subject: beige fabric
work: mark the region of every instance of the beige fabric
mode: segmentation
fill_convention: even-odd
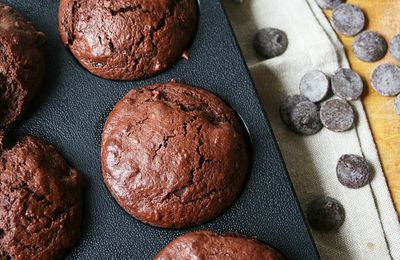
[[[344,133],[335,133],[325,129],[315,136],[305,137],[294,134],[286,128],[279,118],[279,104],[288,94],[297,94],[300,79],[307,71],[318,69],[332,75],[337,68],[349,66],[342,46],[324,15],[313,0],[246,0],[240,5],[231,1],[223,1],[226,8],[245,58],[247,62],[282,152],[298,196],[304,210],[312,198],[324,194],[336,198],[342,202],[346,211],[346,222],[338,232],[325,234],[317,232],[313,234],[320,252],[322,259],[400,259],[400,227],[397,214],[394,209],[361,101],[351,102],[358,115],[356,127]],[[375,175],[370,185],[357,190],[346,189],[337,181],[335,169],[338,158],[344,153],[351,153],[363,155],[371,162],[375,169]],[[252,48],[252,39],[257,30],[264,27],[275,27],[283,30],[287,33],[289,40],[288,50],[281,56],[268,60],[260,60]]]

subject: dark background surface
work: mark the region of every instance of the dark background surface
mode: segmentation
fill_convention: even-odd
[[[200,0],[200,19],[197,33],[189,51],[191,59],[179,61],[175,67],[159,75],[145,80],[133,82],[118,82],[97,78],[86,71],[62,45],[57,33],[57,21],[58,1],[50,0],[24,1],[18,0],[2,1],[3,3],[11,5],[33,22],[36,28],[47,35],[46,52],[46,74],[42,89],[29,110],[11,132],[18,134],[31,134],[39,137],[54,145],[63,153],[67,160],[83,174],[85,179],[85,209],[81,241],[71,250],[66,259],[150,259],[170,241],[180,234],[191,230],[210,229],[221,232],[234,231],[253,236],[277,248],[289,259],[318,259],[318,255],[301,213],[277,145],[257,97],[251,80],[220,2],[215,0]],[[100,144],[102,127],[105,119],[115,103],[131,88],[143,86],[158,82],[166,82],[173,78],[180,82],[203,87],[215,93],[231,105],[238,113],[249,131],[252,153],[252,168],[248,182],[243,193],[236,203],[224,214],[215,220],[201,226],[190,229],[178,230],[168,230],[156,228],[143,224],[126,214],[111,197],[102,181],[100,162]]]

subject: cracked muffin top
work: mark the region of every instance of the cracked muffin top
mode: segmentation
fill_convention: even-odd
[[[175,63],[178,58],[186,51],[190,44],[197,24],[197,2],[193,0],[89,0],[60,0],[58,23],[59,33],[64,44],[73,54],[82,65],[92,73],[100,77],[115,80],[130,80],[139,79],[153,75],[166,69]]]
[[[118,102],[106,121],[103,131],[101,153],[103,175],[106,186],[121,207],[134,217],[144,222],[155,226],[167,228],[179,228],[202,224],[216,217],[227,209],[239,195],[245,182],[248,169],[248,160],[244,133],[233,110],[217,97],[206,90],[172,82],[132,90]]]
[[[17,120],[26,109],[29,103],[36,93],[40,86],[44,73],[44,64],[43,47],[45,40],[45,36],[42,32],[37,32],[30,22],[26,21],[20,14],[9,6],[0,3],[0,129],[7,128]]]
[[[64,159],[54,148],[33,137],[25,137],[18,140],[11,148],[3,149],[3,136],[0,132],[0,259],[11,259],[15,260],[24,259],[60,259],[70,247],[74,245],[79,236],[81,219],[81,189],[82,181],[78,172],[70,167]]]
[[[247,260],[251,259],[264,260],[284,260],[283,256],[274,249],[267,245],[260,242],[254,238],[247,237],[236,233],[231,233],[219,234],[212,231],[204,230],[198,231],[190,232],[180,236],[171,242],[154,257],[154,260],[180,260],[201,259],[232,260],[230,259],[241,260]]]

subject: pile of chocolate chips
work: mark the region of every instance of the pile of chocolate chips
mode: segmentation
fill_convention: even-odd
[[[344,4],[344,0],[315,0],[321,8],[333,9],[332,18],[333,26],[338,33],[348,36],[356,36],[352,45],[352,51],[358,59],[367,62],[372,62],[380,60],[386,55],[388,46],[384,38],[378,32],[363,31],[366,19],[361,9],[351,4]],[[350,104],[346,102],[360,98],[363,91],[363,83],[361,77],[351,69],[339,69],[331,79],[331,86],[332,92],[341,99],[332,99],[322,103],[319,114],[322,125],[333,131],[340,132],[350,129],[354,121],[354,112]],[[298,125],[293,123],[298,121],[299,113],[294,111],[305,105],[298,105],[307,102],[321,102],[326,96],[329,91],[328,77],[319,71],[313,71],[306,74],[300,82],[300,95],[290,96],[282,103],[280,111],[283,122],[296,132],[302,134],[312,133],[298,130]],[[320,197],[310,203],[307,210],[307,217],[311,227],[316,230],[323,231],[330,231],[338,229],[344,222],[345,212],[343,205],[337,200],[330,197]],[[352,189],[358,189],[368,184],[373,174],[373,169],[369,163],[364,157],[352,154],[345,154],[339,158],[336,168],[337,178],[342,185]],[[400,115],[400,68],[395,65],[386,63],[376,67],[371,76],[371,85],[377,93],[383,96],[397,96],[395,103],[396,112]],[[390,51],[394,58],[400,61],[400,34],[393,38],[390,44]],[[309,110],[308,115],[303,117],[303,123],[302,128],[306,127],[315,129],[317,119],[314,112]]]
[[[280,115],[283,122],[292,130],[301,135],[313,135],[319,132],[323,126],[331,131],[338,132],[343,132],[351,129],[354,124],[355,117],[355,113],[349,101],[356,100],[362,95],[364,87],[361,77],[355,72],[347,68],[339,68],[331,78],[321,71],[317,70],[311,71],[305,74],[300,81],[299,88],[300,94],[287,96],[280,106]],[[344,223],[344,209],[340,202],[330,197],[321,197],[313,201],[308,208],[307,215],[311,228],[324,232],[338,229]],[[373,172],[371,166],[366,159],[360,156],[352,154],[345,154],[340,157],[337,163],[336,170],[336,174],[339,182],[344,186],[353,189],[358,189],[368,184],[371,178]],[[336,97],[326,100],[330,95],[332,92]]]
[[[352,45],[352,51],[357,58],[365,62],[374,62],[383,58],[386,54],[389,48],[390,52],[395,59],[400,61],[400,34],[394,36],[390,43],[389,47],[383,36],[376,32],[364,30],[366,21],[363,11],[357,6],[350,4],[346,4],[344,0],[316,0],[317,4],[322,8],[327,9],[333,9],[332,16],[332,23],[337,33],[347,36],[355,36]],[[372,86],[377,93],[383,96],[397,96],[395,103],[395,107],[396,113],[400,115],[400,110],[398,101],[400,98],[400,68],[393,64],[386,63],[380,65],[375,68],[370,78]]]
[[[295,132],[302,135],[313,135],[320,131],[323,126],[328,129],[335,132],[343,132],[351,129],[354,123],[355,116],[353,108],[348,102],[349,101],[358,99],[361,95],[364,87],[360,76],[350,69],[342,68],[337,70],[331,79],[324,73],[318,70],[311,71],[305,74],[302,78],[299,85],[300,95],[296,95],[288,96],[282,103],[280,107],[280,113],[282,121],[291,129]],[[324,101],[328,96],[332,91],[338,98],[334,98]]]

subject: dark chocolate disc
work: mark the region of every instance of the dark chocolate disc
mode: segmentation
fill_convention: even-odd
[[[379,34],[375,32],[368,31],[364,31],[355,37],[352,46],[352,51],[357,57],[359,59],[366,62],[371,62],[376,61],[382,59],[385,55],[387,51],[387,44],[384,38]]]
[[[253,44],[254,48],[258,54],[264,58],[272,58],[278,56],[282,54],[286,51],[288,44],[288,39],[286,33],[278,29],[272,28],[265,28],[258,31],[253,40]]]
[[[310,101],[307,98],[301,95],[291,95],[287,97],[286,97],[284,101],[281,103],[280,110],[280,115],[282,120],[287,126],[291,127],[290,115],[293,109],[298,103],[306,101]]]
[[[330,84],[329,79],[323,72],[316,70],[307,73],[303,76],[300,82],[299,88],[302,95],[306,97],[312,102],[318,102],[323,100],[326,96],[329,91]]]
[[[369,181],[372,175],[372,169],[370,165],[366,159],[360,156],[352,154],[345,154],[347,155],[342,155],[338,161],[336,169],[337,176],[340,183],[346,187],[356,189],[365,186]]]
[[[347,130],[351,128],[354,122],[354,112],[350,104],[345,101],[338,99],[333,99],[323,103],[321,107],[320,114],[320,118],[323,125],[328,129],[332,131],[338,132],[342,132]]]
[[[344,223],[345,217],[345,211],[341,203],[337,200],[330,197],[322,197],[312,201],[307,210],[307,217],[310,225],[313,229],[321,231],[329,231],[337,229]]]
[[[375,89],[377,93],[383,96],[395,96],[400,93],[400,68],[394,65],[390,64],[381,64],[374,70],[371,76],[371,86]]]
[[[362,31],[365,25],[365,18],[364,14],[360,8],[354,5],[350,4],[341,4],[334,9],[332,15],[332,19],[333,25],[336,31],[344,35],[349,36],[353,36],[357,34]]]
[[[318,106],[313,103],[309,101],[304,101],[306,102],[301,102],[296,105],[293,109],[290,115],[290,120],[292,129],[296,132],[300,134],[307,135],[311,135],[315,134],[321,130],[322,126],[319,116]]]
[[[332,89],[335,95],[343,99],[348,100],[353,100],[358,99],[361,95],[363,91],[364,85],[363,87],[363,82],[360,76],[355,72],[350,69],[344,68],[340,68],[342,69],[337,70],[331,80]]]
[[[400,34],[398,34],[391,40],[390,47],[390,52],[395,59],[399,61],[400,61]]]

